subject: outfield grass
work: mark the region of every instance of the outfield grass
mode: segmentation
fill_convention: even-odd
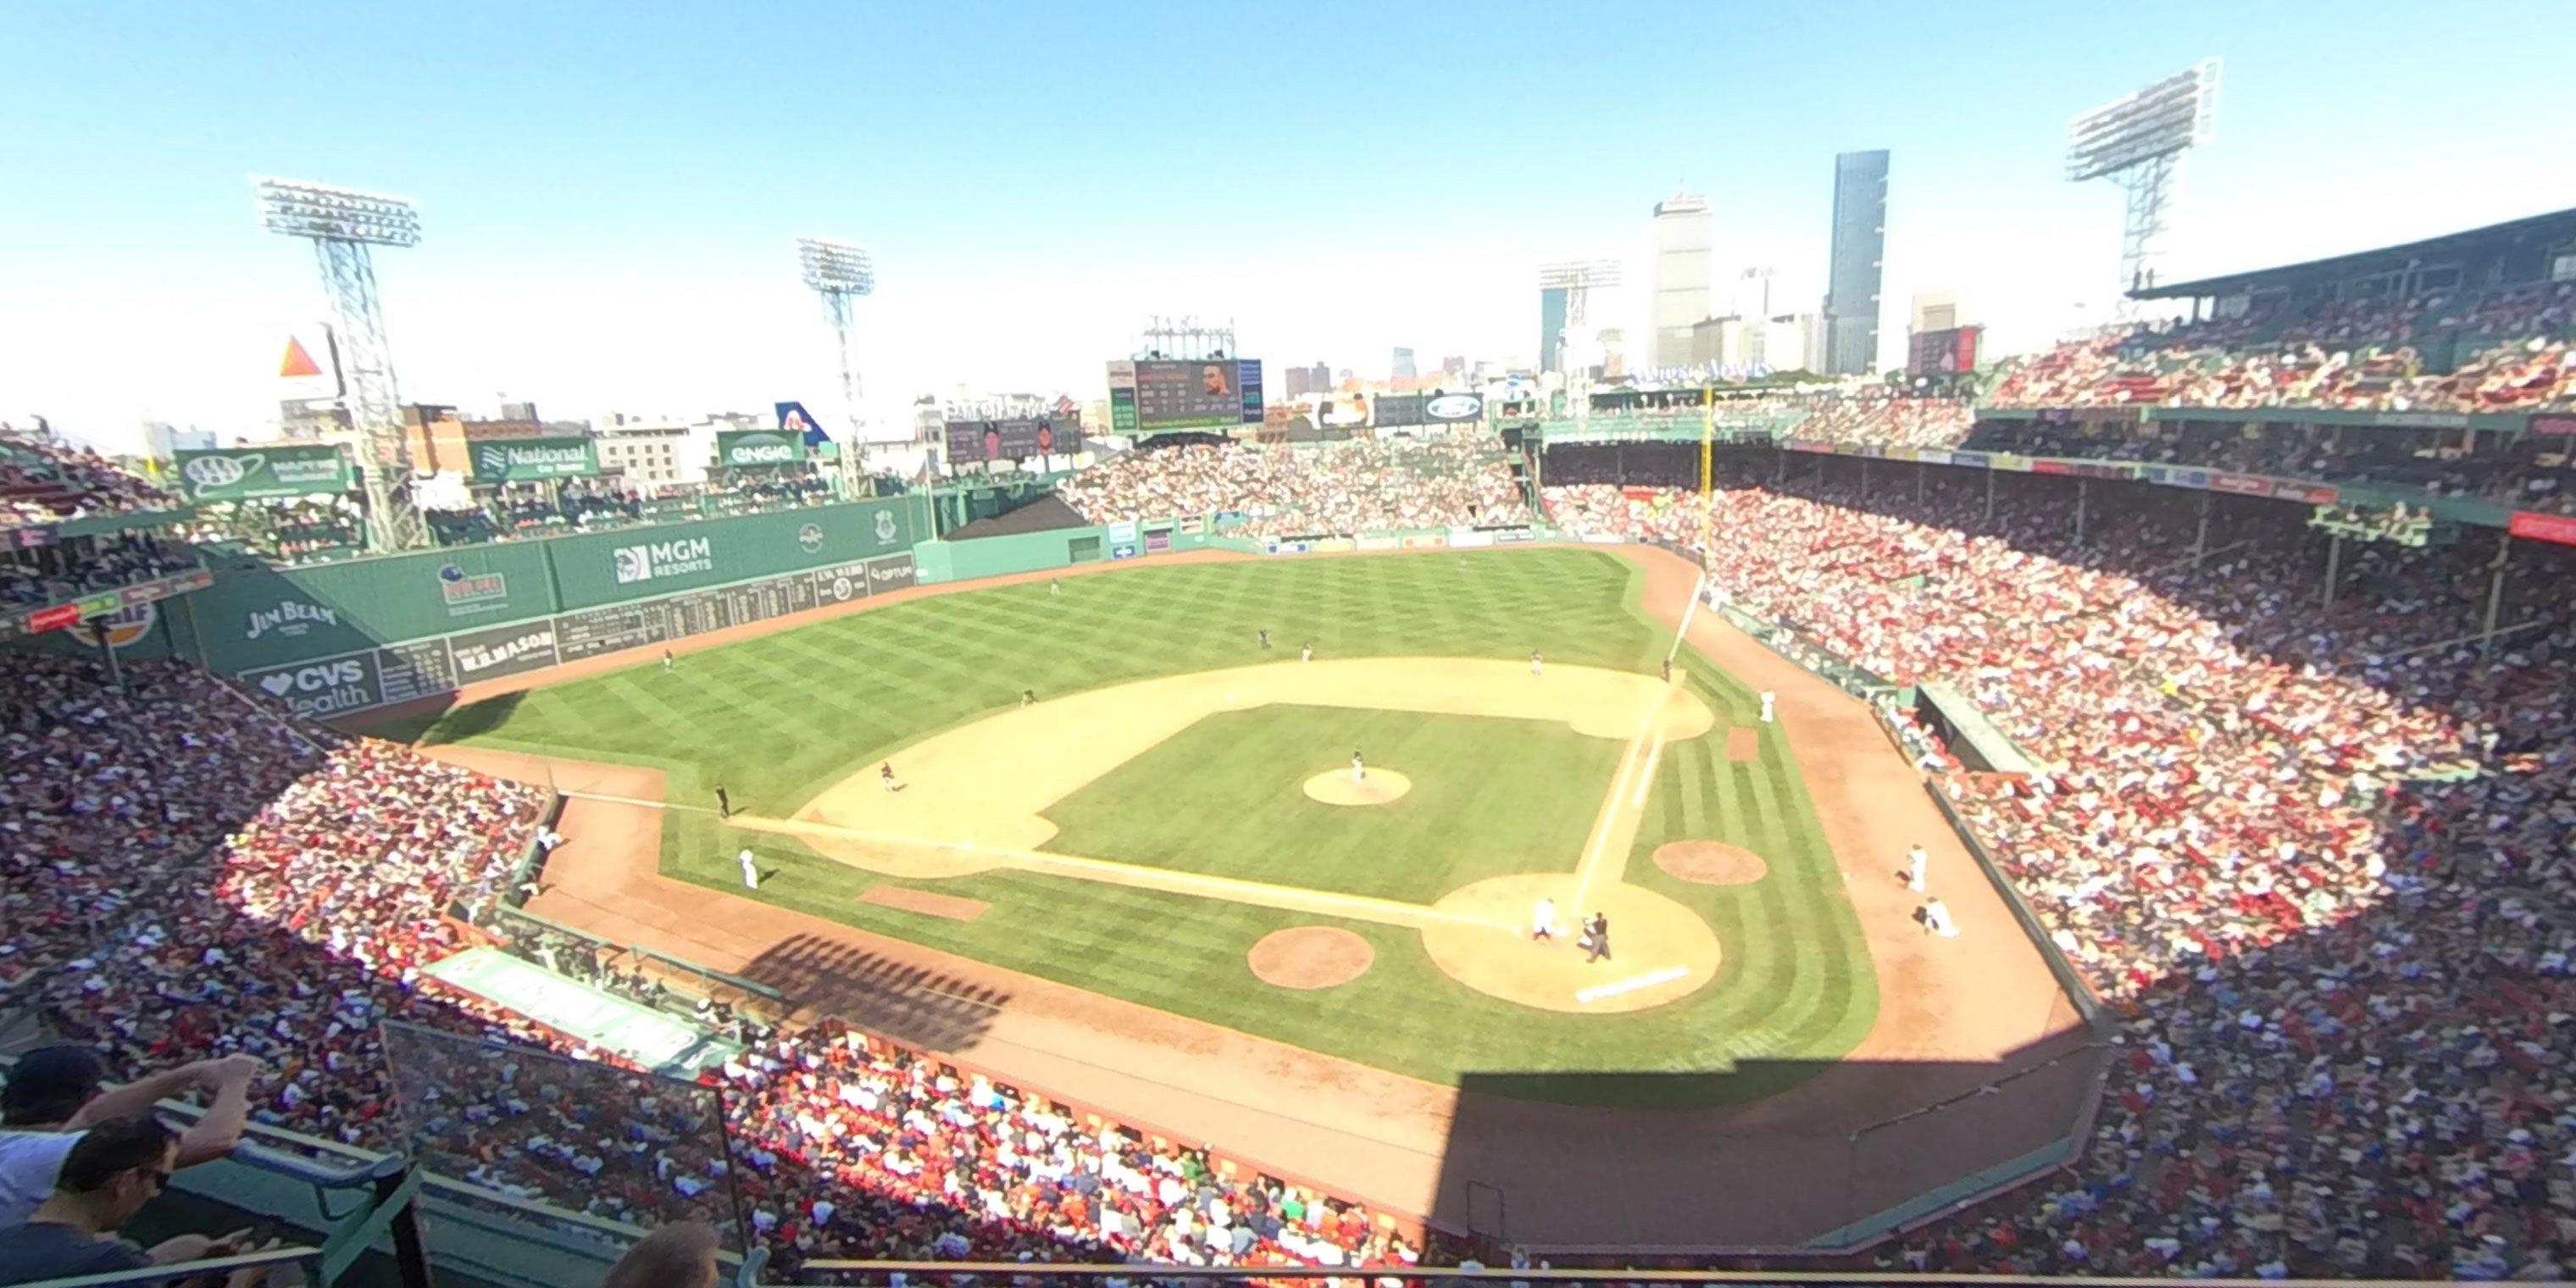
[[[1851,1049],[1875,1018],[1877,992],[1861,934],[1778,726],[1756,725],[1753,693],[1688,650],[1679,666],[1720,719],[1720,733],[1666,747],[1628,877],[1702,913],[1726,949],[1718,981],[1677,1004],[1617,1017],[1540,1013],[1476,993],[1440,974],[1410,931],[1031,874],[1000,871],[940,882],[887,882],[772,836],[757,848],[773,876],[755,896],[862,928],[1426,1079],[1448,1082],[1465,1072],[1564,1072],[1525,1094],[1576,1101],[1730,1104],[1777,1092]],[[785,815],[829,785],[932,733],[1013,705],[1023,687],[1047,695],[1260,660],[1254,632],[1266,627],[1281,650],[1312,639],[1321,657],[1430,655],[1549,660],[1651,672],[1671,637],[1634,606],[1643,575],[1619,558],[1575,549],[1163,566],[1070,580],[1055,594],[1042,582],[925,598],[685,657],[670,675],[648,656],[627,670],[454,710],[407,734],[663,768],[675,800],[706,800],[720,780],[742,809]],[[1048,810],[1063,832],[1049,848],[1139,862],[1183,862],[1186,837],[1200,870],[1418,900],[1499,872],[1572,868],[1619,745],[1521,721],[1283,707],[1215,716]],[[1358,982],[1317,993],[1286,993],[1251,977],[1243,954],[1271,929],[1341,923],[1375,944],[1377,964]],[[1416,779],[1414,809],[1332,810],[1294,792],[1305,775],[1346,765],[1350,742]],[[667,815],[665,872],[743,898],[732,857],[741,837],[704,814]],[[1750,887],[1709,887],[1670,880],[1648,858],[1656,845],[1685,838],[1734,842],[1764,856],[1771,875]],[[856,902],[878,884],[915,885],[990,903],[974,923],[949,922]],[[1762,754],[1750,764],[1725,761],[1725,725],[1756,726]],[[1650,1083],[1586,1079],[1586,1070],[1707,1073]],[[1347,847],[1332,883],[1287,879],[1279,864],[1315,869]]]

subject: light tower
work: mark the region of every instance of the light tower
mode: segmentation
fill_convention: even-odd
[[[848,422],[838,455],[843,498],[856,498],[862,477],[863,420],[859,402],[859,381],[851,360],[850,337],[856,299],[872,295],[875,283],[872,255],[868,249],[851,243],[817,238],[799,238],[797,248],[804,283],[816,293],[836,336],[840,378]]]
[[[1570,404],[1576,419],[1588,419],[1589,357],[1594,346],[1587,336],[1586,319],[1588,293],[1591,289],[1617,287],[1621,282],[1621,267],[1615,259],[1546,264],[1539,269],[1539,286],[1542,291],[1556,289],[1564,291],[1565,313],[1563,328],[1558,336],[1559,352],[1564,366]]]
[[[2171,198],[2184,152],[2209,142],[2213,135],[2221,61],[2210,57],[2188,71],[2160,80],[2133,94],[2078,118],[2071,128],[2066,174],[2070,183],[2108,177],[2127,193],[2121,267],[2122,283],[2114,310],[2117,320],[2135,319],[2139,306],[2128,293],[2153,286]]]
[[[414,203],[405,199],[292,181],[253,177],[263,222],[268,231],[313,242],[326,291],[338,322],[340,351],[354,428],[364,444],[369,549],[379,554],[427,545],[426,526],[411,493],[412,472],[403,440],[398,391],[371,261],[370,246],[412,247],[420,240],[420,227]]]

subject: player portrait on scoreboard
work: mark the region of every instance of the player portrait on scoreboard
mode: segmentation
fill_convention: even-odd
[[[1226,368],[1220,365],[1208,365],[1203,368],[1203,393],[1212,396],[1223,396],[1230,392],[1230,379]]]

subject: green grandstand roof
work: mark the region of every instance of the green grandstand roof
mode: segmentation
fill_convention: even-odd
[[[2569,209],[2398,245],[2288,265],[2169,284],[2129,292],[2129,298],[2143,300],[2180,299],[2230,294],[2263,286],[2288,286],[2311,282],[2339,280],[2402,267],[2413,261],[2440,260],[2501,244],[2532,242],[2555,246],[2576,239],[2576,209]]]

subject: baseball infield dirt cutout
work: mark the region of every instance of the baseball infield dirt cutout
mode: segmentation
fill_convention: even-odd
[[[1248,965],[1255,977],[1275,986],[1299,990],[1316,990],[1338,986],[1361,977],[1373,963],[1375,949],[1366,938],[1344,928],[1305,925],[1276,931],[1256,942],[1247,956]]]
[[[1755,883],[1767,876],[1767,863],[1758,855],[1744,848],[1725,843],[1704,841],[1685,841],[1665,844],[1654,851],[1653,860],[1658,868],[1678,880],[1709,885],[1738,885]]]
[[[1301,787],[1305,796],[1325,804],[1341,806],[1370,806],[1387,804],[1409,793],[1412,785],[1408,777],[1390,770],[1370,768],[1362,779],[1355,779],[1349,770],[1336,770],[1308,778]]]
[[[1455,658],[1390,658],[1306,663],[1290,661],[1148,679],[999,712],[866,762],[783,820],[737,813],[732,827],[795,837],[821,856],[884,875],[918,880],[1012,869],[1414,929],[1445,973],[1489,995],[1553,1011],[1636,1011],[1684,996],[1713,980],[1721,953],[1713,930],[1679,903],[1623,881],[1626,861],[1665,744],[1705,736],[1715,727],[1715,714],[1690,691],[1638,673],[1564,665],[1532,677],[1522,662]],[[1211,714],[1275,703],[1558,721],[1587,736],[1619,739],[1626,749],[1580,856],[1533,856],[1533,864],[1572,866],[1478,882],[1426,905],[1044,851],[1056,830],[1039,812]],[[1611,916],[1614,960],[1587,964],[1572,944],[1576,920],[1595,911]],[[1319,800],[1329,784],[1355,795],[1410,784],[1393,771],[1371,769],[1364,785],[1340,768],[1307,781],[1305,791]],[[1532,943],[1530,913],[1542,893],[1558,901],[1561,943]],[[876,771],[888,759],[906,790],[884,791]]]

